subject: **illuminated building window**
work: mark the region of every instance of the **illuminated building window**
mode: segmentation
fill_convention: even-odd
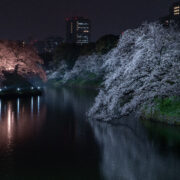
[[[175,12],[174,15],[179,15],[180,13],[180,12]]]
[[[180,15],[180,6],[178,5],[179,6],[175,6],[174,9],[174,15]]]
[[[174,9],[180,9],[180,6],[175,6]]]
[[[83,32],[88,33],[89,31],[88,30],[84,30]]]

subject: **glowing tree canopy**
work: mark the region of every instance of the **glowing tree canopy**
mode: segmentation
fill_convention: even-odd
[[[103,64],[103,67],[105,72],[105,76],[103,84],[93,106],[89,112],[89,117],[106,121],[109,121],[115,118],[119,119],[120,117],[128,115],[132,112],[141,113],[141,109],[146,103],[150,108],[155,98],[176,96],[180,96],[180,32],[173,27],[165,28],[157,23],[145,24],[136,29],[125,31],[119,41],[117,47],[107,54]]]
[[[37,77],[44,81],[46,80],[46,75],[41,65],[43,64],[43,60],[38,56],[35,50],[31,47],[26,45],[24,46],[16,42],[10,41],[0,41],[0,81],[2,82],[5,78],[4,73],[6,72],[11,73],[16,72],[16,74],[28,79],[30,79],[36,77]]]

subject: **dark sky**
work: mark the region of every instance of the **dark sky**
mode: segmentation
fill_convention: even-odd
[[[159,17],[164,16],[168,14],[169,5],[175,1],[171,0],[0,0],[0,39],[26,39],[30,36],[40,39],[47,37],[47,36],[56,35],[64,37],[65,35],[65,17],[82,15],[90,18],[92,22],[92,37],[94,41],[101,36],[105,34],[118,34],[128,28],[133,28],[137,26],[146,20],[155,20]]]

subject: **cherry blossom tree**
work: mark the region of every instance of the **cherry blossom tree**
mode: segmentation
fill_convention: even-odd
[[[151,102],[156,97],[171,96],[180,95],[180,33],[172,27],[170,28],[165,28],[161,25],[157,23],[151,23],[149,24],[144,24],[140,27],[134,30],[127,30],[120,39],[118,46],[114,50],[107,54],[106,58],[103,62],[103,67],[106,73],[103,85],[97,97],[93,106],[90,110],[88,115],[92,118],[108,121],[114,118],[118,118],[122,116],[127,115],[133,111],[137,112],[144,103]]]
[[[27,45],[23,46],[17,43],[18,42],[8,41],[0,41],[0,78],[1,82],[4,80],[5,76],[4,77],[4,72],[8,72],[11,73],[15,72],[19,75],[25,78],[30,79],[36,77],[38,77],[44,81],[46,80],[46,75],[42,67],[43,61],[37,54],[35,50],[31,47]]]

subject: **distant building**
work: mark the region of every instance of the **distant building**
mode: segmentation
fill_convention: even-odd
[[[86,44],[90,42],[91,34],[91,25],[90,20],[82,17],[73,17],[71,18],[66,18],[66,42],[69,43],[84,44]]]
[[[175,3],[174,3],[170,9],[170,15],[173,19],[180,18],[180,1]]]
[[[180,26],[180,0],[179,2],[173,3],[174,4],[170,7],[170,11],[169,15],[160,19],[161,23],[165,26],[169,26],[171,24],[169,23],[175,22],[176,24]]]

